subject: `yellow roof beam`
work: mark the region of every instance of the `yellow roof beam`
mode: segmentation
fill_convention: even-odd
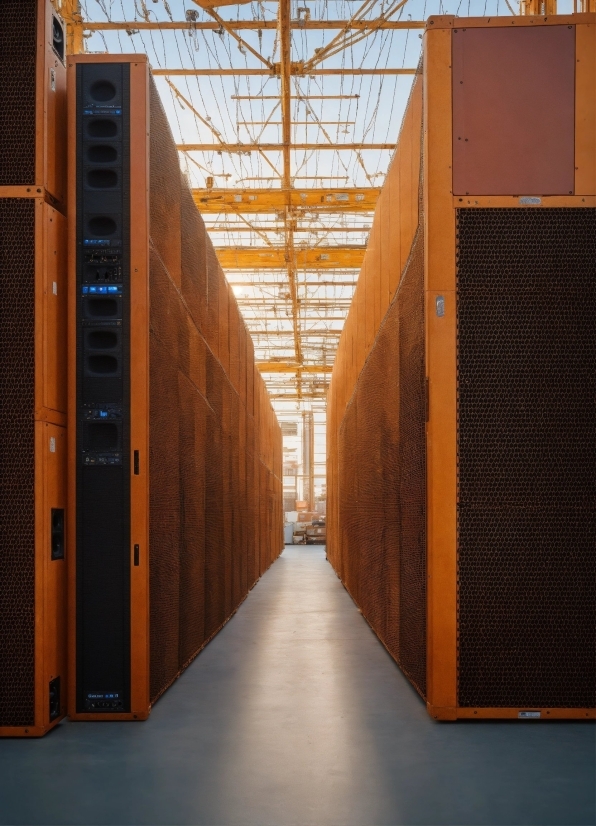
[[[132,30],[220,30],[220,24],[216,21],[198,21],[194,22],[180,21],[95,21],[84,20],[81,25],[85,31]],[[291,30],[320,29],[337,29],[344,30],[348,24],[353,29],[371,30],[384,29],[425,29],[426,21],[414,21],[410,20],[400,21],[385,20],[380,22],[374,19],[364,20],[312,20],[306,21],[291,20],[290,26]],[[259,21],[249,20],[224,20],[226,28],[237,30],[257,30],[278,29],[278,24],[276,20]]]
[[[272,373],[295,373],[299,371],[303,373],[331,373],[333,369],[333,365],[300,365],[289,362],[257,362],[257,366],[261,372]]]
[[[223,68],[203,69],[190,68],[186,69],[152,69],[152,74],[156,76],[261,76],[275,77],[279,75],[274,69]],[[379,68],[314,69],[308,72],[308,76],[329,76],[333,75],[352,76],[416,75],[417,68],[387,67]],[[301,64],[291,64],[290,75],[300,77],[305,76]]]
[[[224,271],[254,269],[279,269],[287,266],[286,253],[285,248],[245,247],[231,247],[216,248],[217,257]],[[362,266],[365,252],[365,247],[333,247],[329,246],[305,249],[295,248],[294,265],[296,269],[322,269],[343,267],[358,268]]]
[[[327,400],[327,385],[325,385],[325,389],[318,393],[308,393],[304,391],[297,393],[277,393],[273,391],[269,390],[269,398],[281,401],[293,402],[302,401],[305,399],[311,399],[325,404]]]
[[[262,213],[283,211],[286,204],[286,193],[280,189],[229,189],[193,189],[195,202],[202,213]],[[373,212],[381,191],[381,187],[363,187],[361,188],[310,188],[289,190],[291,207],[308,211],[315,210],[329,212]]]
[[[177,144],[178,150],[186,152],[220,152],[245,154],[255,151],[263,151],[280,152],[284,150],[284,143],[240,143],[234,144],[202,143],[190,144]],[[329,144],[305,142],[293,142],[289,148],[293,151],[299,150],[312,151],[326,150],[331,151],[345,150],[350,151],[375,150],[395,150],[395,143],[333,143]]]

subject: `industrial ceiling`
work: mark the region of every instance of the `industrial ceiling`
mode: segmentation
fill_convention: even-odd
[[[480,15],[520,13],[516,0],[294,0],[235,3],[195,0],[53,0],[67,21],[70,51],[147,53],[179,147],[181,163],[255,343],[255,354],[279,414],[324,410],[326,391],[337,344],[363,258],[377,198],[392,156],[413,77],[419,60],[423,22],[432,14]],[[555,0],[529,0],[528,10],[549,11]]]

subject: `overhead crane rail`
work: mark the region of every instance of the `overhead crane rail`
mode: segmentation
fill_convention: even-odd
[[[303,248],[294,245],[294,256],[295,266],[303,271],[312,268],[321,269],[342,267],[359,268],[363,263],[366,246],[362,245],[317,247]],[[271,269],[279,269],[284,267],[286,253],[285,246],[267,248],[254,246],[250,247],[241,247],[227,246],[215,248],[220,264],[225,271],[255,267]]]
[[[314,69],[307,71],[299,66],[292,66],[291,75],[295,77],[312,76],[367,76],[390,75],[416,75],[416,68],[396,68],[392,67],[378,68]],[[274,70],[245,68],[223,69],[225,68],[201,69],[192,68],[186,69],[165,69],[155,69],[153,74],[159,76],[195,76],[199,77],[224,76],[254,76],[275,77],[279,74]],[[232,99],[239,99],[238,96],[232,96]],[[273,95],[271,99],[277,99]]]
[[[266,188],[236,189],[229,188],[213,189],[193,189],[193,196],[197,205],[203,214],[229,212],[255,213],[280,212],[284,207],[286,200],[282,189]],[[380,187],[338,188],[317,188],[289,189],[290,205],[298,209],[338,213],[366,212],[373,213],[380,193]]]
[[[83,31],[105,31],[114,30],[127,31],[133,27],[139,30],[208,30],[219,31],[221,25],[216,21],[199,21],[191,23],[187,21],[147,21],[135,20],[131,21],[83,21],[82,25]],[[425,29],[425,21],[402,20],[396,21],[384,21],[379,24],[374,20],[312,20],[306,21],[292,20],[289,24],[290,30],[344,30],[348,26],[353,29],[366,30],[392,30]],[[278,22],[274,20],[224,20],[226,28],[237,30],[278,30]]]
[[[223,143],[217,144],[210,143],[178,144],[177,148],[182,151],[220,152],[241,153],[260,151],[283,151],[285,146],[291,151],[299,150],[314,151],[331,151],[346,150],[350,151],[373,150],[394,150],[394,143],[339,143],[333,144],[292,142],[291,145],[285,143],[267,143],[227,144]]]

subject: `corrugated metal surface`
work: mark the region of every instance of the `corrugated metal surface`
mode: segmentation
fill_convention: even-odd
[[[262,380],[254,365],[253,345],[186,184],[181,178],[176,150],[156,89],[151,85],[151,214],[150,337],[150,458],[151,698],[154,702],[227,619],[283,548],[281,431]]]
[[[421,81],[417,78],[403,126],[398,150],[380,199],[363,268],[339,348],[329,397],[328,452],[328,556],[376,633],[422,695],[426,689],[426,606],[424,368],[424,258],[419,191],[421,132]]]

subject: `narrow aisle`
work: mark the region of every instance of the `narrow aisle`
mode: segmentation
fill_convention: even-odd
[[[11,740],[0,743],[0,824],[195,824],[202,826],[374,826],[498,824],[591,824],[594,820],[594,726],[577,723],[435,723],[367,625],[325,559],[323,549],[316,547],[289,547],[258,584],[232,620],[155,706],[148,723],[64,723],[41,741]]]

